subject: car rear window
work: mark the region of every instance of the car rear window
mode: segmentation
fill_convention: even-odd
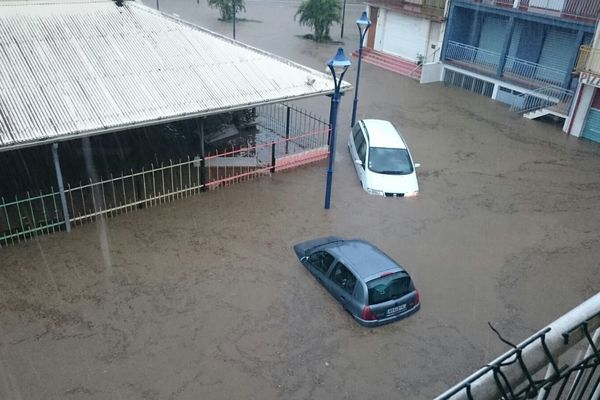
[[[371,305],[382,303],[399,298],[415,290],[410,278],[406,273],[396,272],[397,273],[388,274],[372,280],[367,283],[369,303]]]

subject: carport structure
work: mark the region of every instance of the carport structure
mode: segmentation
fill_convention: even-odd
[[[17,152],[32,149],[52,157],[55,177],[46,173],[44,187],[29,187],[25,190],[10,190],[8,184],[0,186],[0,246],[64,228],[69,230],[71,224],[153,205],[259,175],[326,158],[330,127],[328,122],[294,107],[288,102],[308,97],[330,95],[335,91],[332,78],[328,75],[211,32],[132,1],[117,2],[110,0],[13,0],[0,3],[0,164],[5,179],[17,173],[12,160],[23,159]],[[95,138],[137,132],[178,123],[187,134],[199,138],[188,154],[174,162],[172,157],[127,170],[110,171],[109,176],[99,176],[88,164],[86,180],[77,183],[64,181],[60,166],[66,154],[58,152],[73,141],[81,140],[91,152],[98,151],[89,141]],[[224,117],[228,126],[214,133],[205,122]],[[206,150],[207,137],[216,140],[220,137],[228,139],[228,145]],[[342,92],[351,87],[343,81]],[[242,132],[248,130],[252,133],[242,138]]]

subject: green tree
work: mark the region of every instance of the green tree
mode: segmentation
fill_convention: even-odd
[[[213,8],[217,8],[221,15],[221,19],[225,21],[231,20],[233,15],[232,9],[233,5],[233,0],[207,0],[209,6]],[[246,11],[244,0],[236,0],[236,14],[242,11]]]
[[[341,21],[341,7],[338,0],[304,0],[298,10],[294,17],[300,16],[298,24],[311,27],[314,33],[314,40],[318,42],[325,41],[330,39],[329,34],[330,28],[333,23]]]

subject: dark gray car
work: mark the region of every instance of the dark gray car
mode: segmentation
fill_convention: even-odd
[[[398,264],[376,247],[363,240],[350,240],[332,236],[307,241],[294,246],[294,251],[302,263],[332,294],[359,323],[365,326],[376,326],[396,321],[416,312],[420,307],[419,295],[408,273]]]

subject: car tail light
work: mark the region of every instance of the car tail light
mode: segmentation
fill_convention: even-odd
[[[362,319],[368,321],[377,320],[377,318],[369,306],[365,306],[363,309],[361,316]]]
[[[420,300],[419,291],[415,289],[415,297],[414,304],[416,305],[420,303]]]

